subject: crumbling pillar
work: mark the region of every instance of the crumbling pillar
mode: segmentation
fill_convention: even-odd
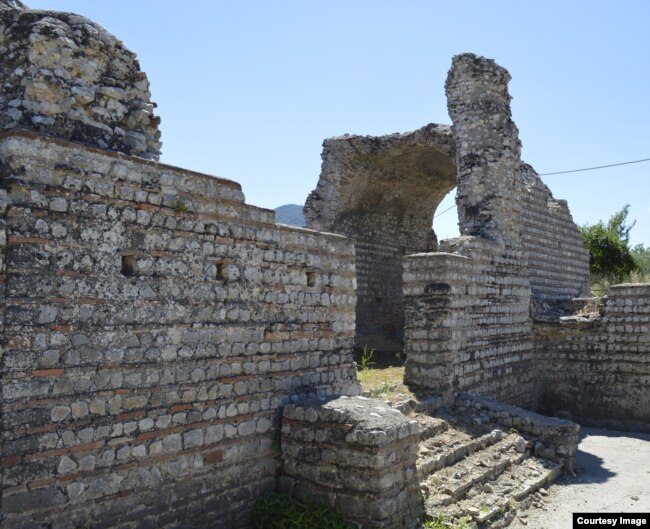
[[[448,110],[453,122],[452,129],[456,144],[456,161],[458,177],[457,197],[460,233],[502,242],[518,243],[521,230],[521,209],[523,186],[520,172],[521,160],[520,155],[521,145],[518,136],[518,130],[511,118],[510,101],[507,85],[511,77],[506,69],[498,65],[492,60],[470,54],[454,56],[445,87],[448,100]]]
[[[457,199],[461,237],[440,242],[440,253],[406,256],[404,260],[405,323],[406,383],[436,391],[447,402],[457,391],[470,391],[524,407],[534,402],[532,371],[532,351],[529,310],[531,295],[525,250],[520,242],[524,185],[521,175],[520,145],[517,129],[511,119],[507,86],[510,77],[507,71],[492,60],[469,54],[454,57],[446,85],[449,110],[456,147],[456,164],[458,172]]]

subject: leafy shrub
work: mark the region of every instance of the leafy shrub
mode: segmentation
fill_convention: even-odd
[[[354,529],[351,525],[346,522],[339,513],[322,503],[317,505],[299,501],[287,495],[279,494],[273,494],[259,499],[255,504],[252,510],[252,521],[256,529]]]
[[[638,269],[638,265],[633,256],[629,244],[629,233],[634,224],[626,225],[629,207],[627,204],[622,210],[614,214],[606,224],[601,221],[593,225],[584,226],[580,228],[583,241],[590,254],[590,272],[594,281],[600,281],[605,280],[611,283],[620,282],[628,278],[632,272]]]
[[[650,278],[650,247],[645,248],[643,244],[639,244],[632,248],[631,252],[634,259],[637,265],[638,272],[641,276],[646,278]]]

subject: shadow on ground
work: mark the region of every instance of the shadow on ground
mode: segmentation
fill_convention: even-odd
[[[593,484],[604,483],[618,475],[605,460],[591,451],[592,441],[598,441],[599,452],[611,445],[609,449],[614,457],[626,458],[624,447],[618,444],[617,440],[634,440],[650,442],[650,434],[624,431],[617,431],[587,427],[582,427],[580,437],[580,447],[577,457],[577,472],[575,477],[566,475],[556,482],[556,485],[565,486],[579,484]],[[650,471],[650,461],[648,465]]]

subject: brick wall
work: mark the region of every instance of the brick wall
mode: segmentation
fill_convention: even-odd
[[[361,528],[412,529],[419,526],[423,508],[416,466],[419,443],[418,421],[409,418],[379,401],[362,397],[340,397],[336,399],[310,398],[284,408],[282,434],[283,475],[280,479],[280,489],[301,499],[322,501],[336,507],[350,521]]]
[[[650,421],[650,284],[625,284],[610,288],[603,315],[579,316],[564,318],[553,323],[535,322],[533,327],[541,394],[541,407],[543,411],[567,412],[578,419],[618,427],[629,427],[648,430]]]
[[[566,201],[554,199],[549,189],[541,180],[531,166],[522,164],[522,174],[525,184],[521,237],[522,244],[528,255],[528,270],[533,300],[532,304],[533,314],[537,317],[557,317],[562,311],[562,305],[574,298],[589,294],[589,254],[583,244],[577,227],[573,220]]]
[[[404,378],[407,383],[436,390],[449,403],[456,391],[468,391],[522,406],[529,406],[535,402],[533,360],[529,313],[530,293],[523,254],[505,250],[504,244],[473,237],[462,237],[455,240],[443,241],[442,247],[446,252],[408,256],[404,260],[405,310],[406,317],[405,350],[408,359]]]
[[[357,390],[351,352],[354,334],[355,278],[353,246],[343,237],[274,225],[272,212],[245,205],[239,184],[154,163],[17,131],[0,136],[0,167],[4,201],[3,229],[4,287],[2,358],[2,527],[91,527],[245,527],[247,511],[256,495],[274,489],[279,460],[279,407],[302,394],[351,394]]]

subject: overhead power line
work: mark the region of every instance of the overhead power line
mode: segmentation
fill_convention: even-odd
[[[612,164],[578,169],[555,172],[538,174],[538,176],[545,176],[563,174],[587,171],[619,166],[640,163],[650,161],[650,158],[645,158],[645,159],[623,162]],[[455,208],[457,204],[455,204],[445,210],[434,215],[434,219]]]
[[[433,218],[434,219],[451,210],[455,208],[456,208],[456,204],[455,204],[441,212],[434,215]]]
[[[650,158],[643,159],[637,160],[618,163],[593,167],[579,169],[569,170],[547,173],[539,174],[539,176],[545,176],[563,174],[577,172],[587,171],[599,169],[619,166],[638,163],[650,161]]]

